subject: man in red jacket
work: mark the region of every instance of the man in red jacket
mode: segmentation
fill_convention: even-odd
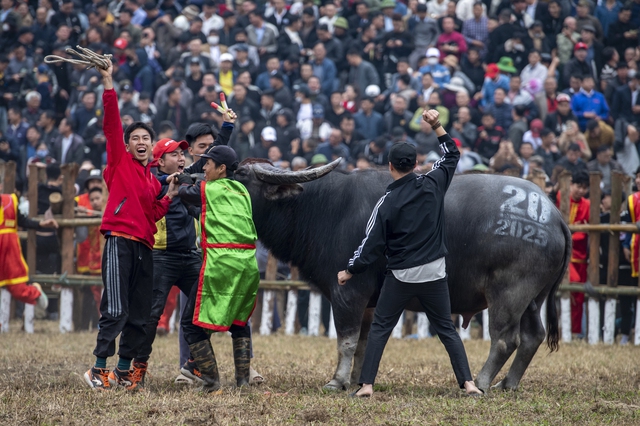
[[[139,347],[145,339],[145,324],[150,315],[153,284],[153,263],[152,250],[156,228],[155,223],[165,215],[173,197],[178,194],[176,184],[171,184],[165,197],[157,199],[162,186],[150,171],[149,162],[152,151],[152,142],[155,136],[153,129],[143,122],[136,122],[127,127],[124,136],[119,112],[117,95],[113,88],[112,67],[107,70],[99,70],[103,79],[104,131],[106,139],[107,165],[103,173],[109,195],[100,230],[106,239],[102,262],[102,275],[104,287],[100,308],[101,313],[96,347],[93,353],[96,357],[96,364],[85,373],[84,378],[88,385],[97,390],[106,390],[113,386],[121,386],[129,390],[136,389],[137,381],[130,369],[132,360],[138,353]],[[118,366],[110,373],[106,366],[106,359],[115,354],[115,340],[121,332]]]

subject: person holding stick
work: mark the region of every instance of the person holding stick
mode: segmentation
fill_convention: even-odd
[[[395,143],[389,151],[389,169],[394,181],[389,185],[385,194],[376,204],[366,228],[366,236],[349,261],[347,269],[338,273],[338,283],[343,286],[355,274],[363,272],[386,251],[388,262],[388,270],[380,295],[369,334],[358,390],[350,395],[356,397],[370,397],[373,393],[373,385],[385,346],[405,307],[413,297],[418,299],[448,352],[459,386],[466,390],[467,395],[482,395],[482,391],[474,385],[463,344],[452,322],[445,259],[446,253],[444,226],[444,197],[454,175],[460,154],[454,142],[439,122],[439,113],[434,110],[423,111],[423,120],[430,124],[438,137],[444,156],[434,164],[431,171],[420,176],[413,173],[417,163],[415,147],[407,143]]]
[[[110,194],[105,209],[100,230],[106,239],[102,262],[102,275],[104,287],[100,308],[101,315],[95,350],[96,362],[84,375],[85,382],[94,390],[107,390],[112,386],[121,386],[128,390],[136,389],[138,380],[130,369],[132,359],[137,356],[146,337],[145,326],[151,313],[153,286],[153,260],[152,251],[157,222],[167,213],[173,197],[177,194],[177,185],[171,182],[165,195],[158,199],[162,187],[155,176],[151,174],[149,161],[152,150],[152,142],[155,136],[153,129],[145,123],[135,122],[129,126],[123,134],[117,95],[113,87],[111,64],[107,69],[97,67],[103,79],[104,131],[106,139],[107,165],[104,171],[104,179]],[[111,373],[107,368],[107,358],[115,355],[115,340],[120,335],[118,366]]]

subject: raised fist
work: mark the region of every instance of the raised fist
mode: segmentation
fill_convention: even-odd
[[[438,123],[439,119],[439,112],[433,109],[427,110],[425,109],[422,114],[423,120],[429,124],[433,127],[434,126]]]

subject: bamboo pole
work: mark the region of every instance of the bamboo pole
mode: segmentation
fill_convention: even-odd
[[[571,232],[585,232],[596,231],[601,233],[606,232],[619,232],[640,233],[640,227],[635,224],[600,224],[596,225],[586,224],[573,224],[568,226]]]
[[[590,172],[590,208],[589,225],[595,225],[600,224],[600,210],[601,190],[600,186],[603,175],[599,172]],[[589,231],[589,252],[588,281],[591,283],[599,283],[600,245],[600,232],[596,231]],[[587,326],[589,344],[595,344],[599,342],[600,336],[600,302],[598,298],[588,298],[588,328]]]
[[[261,319],[259,327],[260,333],[262,335],[267,335],[271,334],[273,323],[273,317],[275,294],[273,290],[263,290]],[[265,279],[271,281],[276,281],[277,273],[277,259],[269,252],[265,274]]]

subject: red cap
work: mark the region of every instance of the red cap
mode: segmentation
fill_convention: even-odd
[[[189,145],[185,140],[178,142],[174,140],[167,138],[161,140],[156,143],[153,149],[153,156],[154,160],[158,160],[165,154],[170,153],[174,151],[178,148],[182,148],[183,151],[188,149]]]
[[[530,125],[531,133],[536,137],[538,137],[540,133],[544,126],[542,120],[538,119],[533,119]]]
[[[582,42],[579,42],[575,44],[574,48],[574,52],[581,49],[588,50],[588,46],[586,44]]]
[[[564,93],[561,93],[557,95],[556,99],[558,103],[561,102],[571,102],[571,97],[568,95]]]
[[[118,49],[123,50],[127,48],[128,44],[127,40],[123,38],[117,38],[114,43],[114,47]]]
[[[457,148],[461,148],[462,146],[462,145],[461,141],[457,138],[452,138],[452,139],[455,143],[457,147]]]
[[[487,65],[486,70],[485,76],[490,78],[493,79],[499,74],[499,69],[497,65],[498,64],[492,63]]]

